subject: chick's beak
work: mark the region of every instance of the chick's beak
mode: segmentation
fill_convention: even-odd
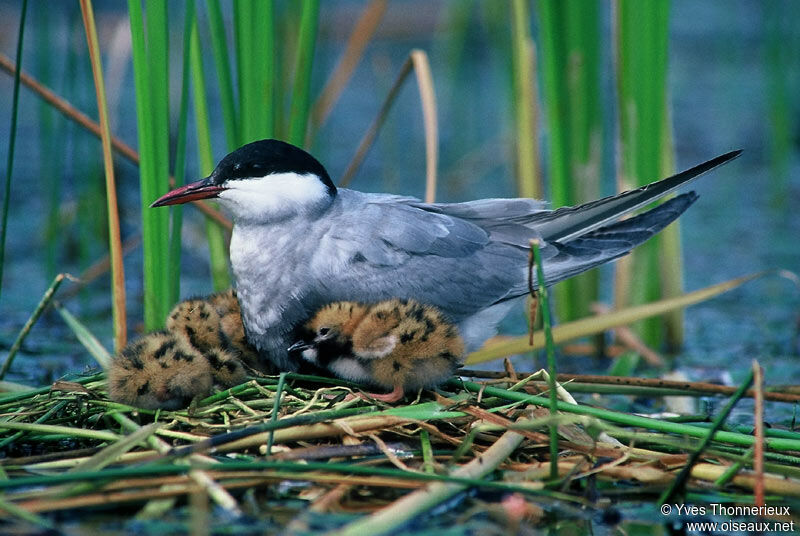
[[[296,342],[287,348],[287,352],[292,353],[302,352],[302,351],[307,349],[311,347],[311,345],[301,340]]]
[[[186,203],[195,200],[218,197],[219,193],[225,190],[226,188],[213,183],[212,179],[209,177],[172,190],[152,203],[150,207],[156,207]]]

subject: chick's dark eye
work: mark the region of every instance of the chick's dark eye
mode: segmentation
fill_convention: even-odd
[[[320,329],[319,327],[318,333],[319,335],[324,336],[328,334],[330,330],[328,327],[321,327]]]

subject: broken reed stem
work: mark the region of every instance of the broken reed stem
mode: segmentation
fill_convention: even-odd
[[[754,502],[755,506],[763,506],[765,503],[764,492],[765,494],[764,477],[764,403],[763,380],[763,372],[757,360],[753,360],[752,367],[754,388],[755,392],[754,417],[754,429],[755,440],[753,458],[753,468],[755,473]]]
[[[278,421],[278,417],[280,406],[280,402],[285,383],[286,376],[286,372],[282,372],[279,377],[274,400],[270,422],[274,424]],[[266,455],[270,457],[274,440],[274,427],[269,433],[267,445]]]
[[[746,379],[740,386],[728,402],[724,408],[715,418],[710,429],[700,445],[690,456],[689,459],[672,483],[670,487],[665,491],[659,499],[659,504],[666,504],[670,502],[680,493],[689,477],[693,466],[709,445],[716,434],[722,426],[735,405],[742,397],[752,383],[754,378],[754,371],[751,369]]]
[[[54,294],[65,278],[75,279],[67,273],[61,273],[56,275],[51,284],[46,291],[36,308],[23,327],[11,347],[5,361],[0,369],[0,381],[4,378],[22,344],[33,326],[41,315],[52,299]]]
[[[538,290],[545,340],[548,368],[548,379],[550,407],[549,405],[550,414],[554,421],[549,424],[550,438],[550,477],[554,482],[558,477],[558,431],[556,419],[558,399],[556,381],[557,374],[555,356],[555,347],[552,334],[548,291],[545,283],[545,279],[538,239],[532,239],[530,243],[530,250],[536,266]]]

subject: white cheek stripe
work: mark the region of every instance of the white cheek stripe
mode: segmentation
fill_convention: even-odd
[[[226,189],[219,194],[219,201],[230,210],[234,218],[258,222],[266,222],[313,209],[329,197],[328,189],[316,174],[276,173],[261,177],[232,180],[225,183]]]

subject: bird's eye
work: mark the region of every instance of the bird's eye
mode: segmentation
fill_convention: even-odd
[[[318,333],[320,336],[324,336],[328,334],[330,330],[328,327],[321,327],[320,329],[319,327]]]

